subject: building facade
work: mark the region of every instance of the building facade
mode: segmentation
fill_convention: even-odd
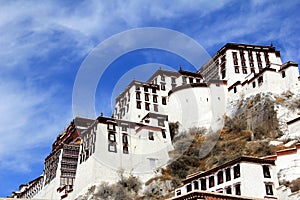
[[[204,172],[201,172],[188,176],[186,180],[183,181],[183,186],[175,190],[175,197],[184,197],[190,193],[197,190],[221,193],[230,195],[241,196],[250,198],[273,199],[277,199],[276,188],[279,186],[277,176],[275,165],[275,162],[271,160],[267,160],[251,157],[241,157]]]

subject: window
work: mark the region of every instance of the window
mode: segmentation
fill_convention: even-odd
[[[165,126],[164,123],[164,119],[158,119],[158,126],[164,127]]]
[[[153,140],[154,142],[154,133],[153,132],[149,132],[148,135],[149,140]]]
[[[200,83],[200,79],[197,78],[196,81],[196,83]]]
[[[250,67],[254,67],[254,63],[251,62],[250,65]]]
[[[176,196],[182,195],[181,194],[181,190],[179,189],[180,190],[176,190]]]
[[[153,98],[153,102],[156,103],[157,103],[157,95],[154,95]]]
[[[111,152],[115,152],[116,154],[117,150],[116,145],[111,143],[109,144],[108,145],[108,151]]]
[[[145,101],[149,101],[149,94],[145,94]]]
[[[161,75],[161,81],[165,81],[165,76],[163,75]]]
[[[217,174],[218,182],[218,184],[222,184],[223,182],[223,171],[219,171]]]
[[[149,111],[150,109],[150,103],[145,103],[145,109]]]
[[[124,145],[123,148],[123,153],[125,154],[129,154],[128,146]]]
[[[214,186],[214,176],[210,176],[209,179],[209,186],[210,188]]]
[[[282,71],[281,76],[282,74],[282,78],[285,78],[286,76],[285,71]]]
[[[165,85],[166,84],[161,84],[161,90],[164,91],[166,90]]]
[[[250,50],[248,53],[249,60],[253,62],[253,58],[252,53]]]
[[[241,191],[240,184],[236,184],[238,185],[235,185],[235,194],[237,195],[241,195]]]
[[[127,132],[127,126],[122,126],[122,131],[123,131]]]
[[[260,76],[258,79],[258,84],[264,83],[263,82],[263,76]]]
[[[239,59],[237,57],[237,52],[232,52],[233,59],[235,60]]]
[[[144,91],[147,92],[148,92],[148,86],[144,86]]]
[[[108,130],[112,130],[115,131],[115,125],[113,124],[108,124]]]
[[[199,189],[199,185],[198,181],[194,181],[193,184],[194,182],[194,190],[198,190]]]
[[[108,136],[109,141],[114,142],[116,141],[116,138],[114,133],[109,133]]]
[[[263,165],[263,174],[265,178],[271,178],[270,169],[269,171],[269,166],[265,165]]]
[[[165,105],[166,105],[166,97],[162,97],[162,104]]]
[[[245,57],[243,51],[240,51],[240,54],[241,60],[245,60]]]
[[[253,73],[255,73],[255,69],[253,68],[250,69],[251,73],[255,74]]]
[[[175,77],[171,77],[172,84],[176,84],[176,78]]]
[[[273,195],[273,189],[272,184],[266,184],[265,186],[267,196],[268,195]]]
[[[221,72],[222,78],[223,80],[226,76],[226,70],[224,70]]]
[[[261,62],[261,54],[259,52],[255,55],[257,56],[257,61],[260,62]]]
[[[191,77],[190,76],[189,81],[190,84],[193,83],[193,78]]]
[[[242,65],[242,66],[246,66],[246,64],[243,60]]]
[[[224,190],[226,190],[226,194],[232,194],[232,190],[231,187],[228,187]]]
[[[187,79],[184,75],[182,78],[183,84],[186,84],[187,83]]]
[[[141,102],[139,101],[137,101],[137,108],[140,109],[141,109]]]
[[[238,65],[238,61],[236,60],[234,60],[234,65]]]
[[[262,63],[258,63],[258,67],[261,68],[262,68]]]
[[[242,69],[243,73],[243,74],[247,74],[247,69],[245,68]]]
[[[140,92],[137,92],[136,95],[136,99],[139,100],[140,98]]]
[[[235,67],[235,73],[239,73],[239,67]]]
[[[269,57],[268,52],[264,52],[264,55],[266,63],[267,63],[271,62],[269,61]]]
[[[254,80],[252,83],[253,88],[257,87],[256,86],[256,82]]]
[[[127,134],[123,134],[122,138],[123,144],[128,144],[128,135]]]
[[[140,90],[140,86],[136,85],[136,90]]]
[[[226,176],[226,181],[230,181],[231,179],[231,169],[230,168],[226,168],[225,172]]]
[[[200,179],[201,186],[201,190],[206,190],[207,189],[206,186],[206,179]]]
[[[156,93],[156,88],[152,88],[152,93]]]
[[[236,178],[240,177],[240,166],[238,163],[237,165],[233,167],[234,173],[234,178]]]
[[[164,130],[162,130],[162,137],[165,138],[166,138],[166,131]]]
[[[154,107],[154,111],[157,112],[158,112],[158,105],[154,104],[153,107]]]
[[[237,91],[237,88],[236,87],[232,88],[234,89],[234,93],[238,92]]]
[[[192,190],[192,186],[193,185],[190,184],[186,185],[186,188],[187,192],[193,191]]]

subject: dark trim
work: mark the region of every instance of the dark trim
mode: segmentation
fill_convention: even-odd
[[[170,77],[173,76],[179,77],[180,75],[178,72],[174,71],[164,70],[160,69],[156,71],[147,81],[147,82],[151,82],[154,78],[155,77],[159,75],[165,75]]]
[[[197,77],[203,79],[203,76],[201,74],[194,72],[187,71],[180,69],[179,72],[181,75],[192,76],[193,77]]]
[[[153,118],[155,119],[160,118],[164,118],[167,122],[168,120],[168,115],[164,115],[156,113],[154,113],[150,112],[146,114],[141,120],[141,121],[147,118]]]
[[[241,81],[238,81],[236,82],[228,88],[228,91],[232,90],[235,86],[240,85],[241,85]]]
[[[248,83],[251,83],[254,79],[258,78],[263,75],[266,71],[269,71],[276,72],[276,69],[270,68],[266,68],[268,67],[264,68],[260,71],[260,72],[256,74],[249,80],[248,79]]]
[[[265,51],[270,52],[274,52],[275,54],[276,50],[274,46],[255,45],[251,44],[235,43],[227,43],[218,51],[221,54],[223,54],[226,50],[230,49],[239,50],[246,50],[261,51],[261,52]],[[278,50],[277,52],[279,52]]]
[[[298,117],[294,119],[287,122],[287,125],[289,125],[298,121],[300,121],[300,117]]]
[[[280,72],[290,67],[297,67],[298,69],[298,64],[294,62],[290,61],[289,61],[285,63],[284,63],[280,69],[279,72]]]
[[[207,83],[191,83],[193,84],[189,84],[181,85],[169,91],[168,96],[170,96],[173,92],[177,92],[177,91],[189,88],[200,87],[208,87]]]
[[[201,73],[206,67],[211,65],[217,58],[225,53],[228,49],[237,50],[249,50],[262,52],[266,52],[275,53],[277,57],[280,57],[280,51],[276,50],[277,49],[273,46],[254,45],[252,44],[234,43],[227,43],[217,51],[211,59],[203,65],[202,65],[198,71],[199,74],[199,72]]]
[[[227,85],[227,80],[223,80],[213,79],[211,81],[210,79],[207,83],[208,85],[213,84],[222,84]]]

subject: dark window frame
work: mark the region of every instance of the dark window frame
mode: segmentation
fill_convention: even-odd
[[[223,171],[219,171],[217,174],[217,184],[222,184],[224,181],[224,176],[223,178],[224,174]]]
[[[273,189],[273,185],[269,183],[266,183],[265,185],[266,195],[274,195]]]
[[[238,164],[233,167],[234,175],[234,179],[241,177],[240,176],[240,165]]]
[[[227,168],[226,167],[225,172],[226,181],[230,181],[231,179],[231,168]]]
[[[167,105],[166,101],[166,97],[162,97],[162,105]]]
[[[129,154],[129,149],[127,145],[123,145],[123,154]]]
[[[149,101],[149,94],[145,94],[145,101]]]
[[[154,132],[150,131],[148,133],[148,139],[152,141],[154,141]]]
[[[263,168],[263,172],[264,178],[271,178],[270,167],[268,165],[264,165],[262,166]]]
[[[145,110],[148,110],[149,112],[150,108],[150,103],[147,103],[146,101],[145,106]]]
[[[157,98],[158,96],[157,95],[153,95],[153,102],[156,103],[158,102]]]
[[[215,186],[215,183],[214,176],[210,176],[209,179],[209,188],[211,188]]]
[[[235,73],[241,73],[239,71],[239,67],[235,67]]]
[[[117,153],[117,147],[115,143],[109,143],[108,146],[108,151],[111,152]],[[114,147],[114,150],[111,149],[111,147]]]
[[[109,132],[108,135],[108,140],[111,142],[116,142],[116,134],[111,132]]]
[[[241,195],[241,186],[242,185],[238,184],[234,186],[235,188],[235,195]]]
[[[137,107],[136,105],[137,109],[141,109],[141,101],[137,101],[137,105],[136,103]]]
[[[186,191],[188,192],[192,191],[192,184],[188,184],[187,186],[186,184]]]

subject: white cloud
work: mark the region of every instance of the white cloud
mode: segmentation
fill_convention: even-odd
[[[70,114],[65,109],[60,107],[60,105],[55,105],[55,100],[52,96],[57,88],[49,88],[45,93],[46,87],[44,90],[31,86],[29,89],[26,85],[15,80],[1,79],[0,82],[0,90],[3,94],[0,99],[0,133],[1,137],[0,154],[0,160],[6,160],[6,162],[0,162],[0,168],[4,167],[9,164],[10,169],[19,170],[28,170],[28,166],[33,163],[37,162],[37,160],[41,161],[43,155],[33,151],[36,148],[51,144],[53,140],[66,123],[66,118],[70,117]],[[54,113],[48,114],[51,110],[57,109],[56,113],[58,113],[62,116],[58,116]],[[53,104],[48,104],[50,100]],[[65,115],[63,111],[67,112]],[[25,158],[27,162],[24,162]]]
[[[284,12],[295,6],[289,2],[277,5],[270,1],[265,2],[255,0],[250,3],[248,7],[242,6],[237,8],[243,9],[243,14],[238,10],[234,13],[220,12],[221,19],[218,12],[224,8],[229,9],[229,6],[236,6],[236,2],[228,1],[195,0],[167,1],[93,1],[84,1],[69,6],[60,1],[44,1],[40,3],[33,1],[11,1],[1,2],[0,13],[0,61],[0,73],[1,77],[0,84],[0,89],[2,96],[0,100],[0,131],[3,143],[0,147],[0,159],[9,154],[17,153],[24,156],[37,146],[50,145],[55,136],[71,118],[71,113],[67,109],[68,105],[64,105],[55,98],[56,90],[64,88],[57,88],[50,83],[47,88],[39,86],[35,79],[47,78],[49,73],[54,73],[58,70],[65,70],[65,60],[71,59],[82,59],[99,42],[116,33],[132,28],[147,26],[160,26],[175,27],[195,38],[206,47],[212,47],[219,43],[234,42],[243,42],[244,36],[252,35],[251,39],[258,43],[265,44],[275,40],[280,41],[282,46],[286,46],[281,54],[288,59],[299,61],[300,57],[298,36],[295,30],[295,22],[299,22],[299,18]],[[46,66],[42,66],[38,70],[30,65],[36,60],[48,59],[49,55],[58,50],[56,49],[67,50],[66,54],[55,57],[53,61]],[[17,74],[22,73],[24,77],[29,76],[32,83],[25,85]],[[15,156],[12,163],[22,163],[21,156]],[[183,19],[193,21],[187,25]],[[210,24],[202,20],[210,20]],[[213,19],[209,17],[214,12]],[[189,19],[189,15],[195,17]],[[65,116],[62,111],[66,112]]]

